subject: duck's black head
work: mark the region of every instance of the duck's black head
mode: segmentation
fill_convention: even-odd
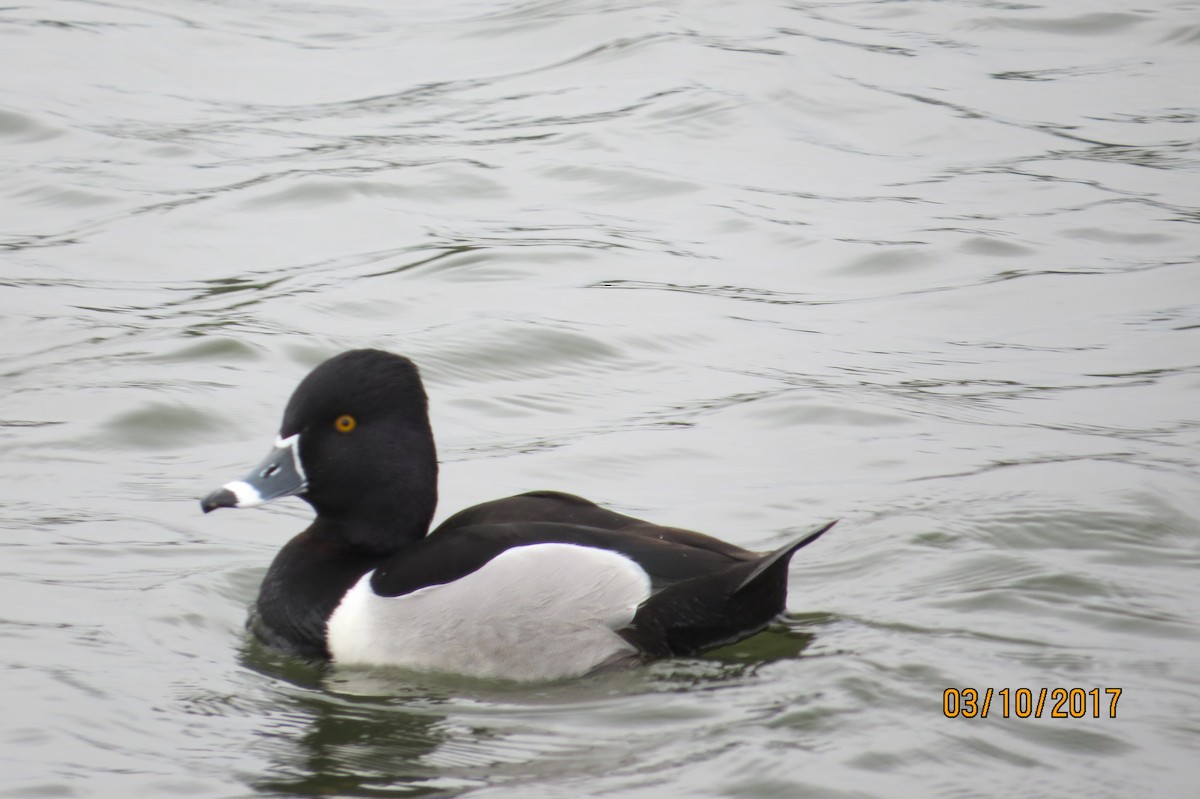
[[[302,380],[286,406],[277,444],[267,458],[244,479],[227,484],[201,501],[205,512],[221,507],[248,507],[295,493],[311,504],[318,516],[312,531],[334,535],[361,548],[387,551],[426,534],[437,500],[437,459],[428,417],[426,395],[416,366],[408,358],[377,350],[348,351],[323,362]]]

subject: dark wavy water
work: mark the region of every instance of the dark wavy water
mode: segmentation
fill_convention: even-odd
[[[1197,568],[1200,564],[1200,209],[1197,81],[1200,77],[1200,5],[1184,0],[1133,6],[1101,2],[621,2],[617,0],[266,3],[49,1],[0,8],[0,507],[0,631],[4,796],[934,797],[1185,796],[1195,792],[1200,700]],[[526,687],[374,672],[321,672],[262,651],[242,636],[243,614],[274,551],[306,521],[302,503],[202,518],[195,499],[258,460],[295,381],[326,355],[363,345],[409,353],[426,374],[443,463],[442,517],[466,504],[536,487],[572,490],[628,512],[767,549],[824,519],[844,522],[793,564],[789,615],[773,631],[720,654],[562,684]],[[1115,713],[1007,715],[996,692],[987,718],[945,715],[945,689],[1123,689]]]

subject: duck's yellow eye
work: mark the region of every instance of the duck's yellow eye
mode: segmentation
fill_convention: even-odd
[[[335,427],[339,432],[346,433],[353,431],[357,424],[356,419],[352,416],[348,414],[343,414],[336,419],[335,423]]]

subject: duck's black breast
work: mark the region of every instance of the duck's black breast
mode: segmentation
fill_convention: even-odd
[[[311,528],[291,539],[280,551],[271,564],[248,622],[251,631],[261,640],[273,647],[308,658],[329,658],[326,640],[326,622],[347,591],[366,573],[377,566],[384,558],[377,554],[351,549],[335,540],[321,535]]]

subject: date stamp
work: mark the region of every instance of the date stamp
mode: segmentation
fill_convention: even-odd
[[[1124,689],[1118,688],[1043,688],[1034,690],[1028,688],[1004,689],[946,688],[943,693],[943,714],[948,718],[987,718],[990,712],[997,710],[1002,718],[1043,718],[1082,718],[1089,715],[1094,718],[1100,718],[1103,711],[1106,718],[1116,718],[1118,701]]]

